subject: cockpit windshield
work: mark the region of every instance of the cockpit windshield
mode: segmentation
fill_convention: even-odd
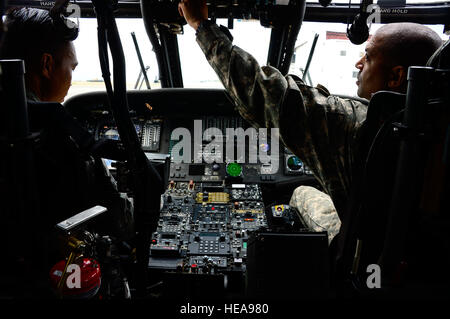
[[[355,63],[359,60],[364,53],[365,43],[358,45],[352,44],[348,39],[346,33],[347,24],[342,23],[327,23],[304,21],[297,39],[289,73],[297,75],[305,80],[310,86],[320,84],[328,88],[332,93],[351,96],[356,95],[356,87],[355,82],[358,71],[355,67]],[[131,35],[134,31],[146,70],[151,88],[160,88],[158,67],[155,55],[141,19],[117,19],[118,26],[126,58],[127,76],[127,89],[147,89],[146,84],[143,80],[135,46]],[[79,64],[73,75],[74,79],[68,97],[81,93],[93,91],[105,90],[97,55],[98,51],[96,35],[97,23],[95,19],[84,18],[80,20],[80,35],[74,42],[77,52]],[[207,62],[195,40],[195,31],[191,28],[185,26],[182,34],[178,36],[178,43],[184,88],[224,88],[214,71]],[[230,31],[233,37],[233,43],[253,55],[260,65],[266,65],[270,40],[271,29],[261,26],[259,21],[238,19],[234,23],[234,27]],[[445,40],[446,36],[443,32],[443,25],[428,25]],[[309,65],[308,72],[304,74],[314,41],[317,35],[317,41]],[[373,23],[370,31],[371,35],[382,25]],[[218,24],[227,25],[227,19],[217,19]]]

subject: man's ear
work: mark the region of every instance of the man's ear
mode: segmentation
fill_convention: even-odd
[[[41,72],[42,76],[48,79],[49,79],[53,76],[52,75],[54,68],[54,59],[52,55],[48,53],[43,53],[42,57],[41,58]]]
[[[400,90],[406,85],[407,75],[407,70],[402,66],[394,66],[390,71],[388,83],[388,89],[396,91],[396,90]]]

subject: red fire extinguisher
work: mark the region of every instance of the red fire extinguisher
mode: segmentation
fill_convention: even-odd
[[[50,274],[51,285],[58,296],[64,299],[90,299],[96,297],[101,285],[101,274],[100,267],[97,261],[91,258],[80,258],[69,265],[68,261],[62,260],[52,267]]]

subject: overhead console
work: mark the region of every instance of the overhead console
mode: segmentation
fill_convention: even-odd
[[[206,3],[208,7],[209,17],[213,20],[217,18],[242,19],[256,19],[260,20],[262,24],[267,26],[277,24],[284,24],[291,23],[297,20],[297,13],[291,9],[294,7],[305,5],[305,0],[289,1],[291,0],[267,0],[263,1],[257,0],[231,1],[223,0],[210,1],[212,0],[207,0]],[[153,15],[157,23],[176,23],[185,24],[184,19],[179,16],[177,9],[179,1],[169,1],[151,0],[141,2],[141,10],[151,10],[158,13]]]
[[[409,3],[404,6],[388,6],[382,16],[382,23],[405,22],[409,21],[418,23],[429,24],[445,24],[450,10],[448,2],[442,2],[426,3]],[[333,1],[326,7],[322,6],[318,1],[307,1],[304,21],[326,22],[337,23],[348,23],[348,19],[353,19],[360,10],[360,1],[355,1],[344,3],[337,3]],[[250,4],[254,4],[259,1],[239,1],[207,1],[207,5],[210,10],[215,8],[216,18],[228,18],[231,10],[236,19],[241,19],[249,16],[249,14],[243,14],[244,8],[248,8]],[[140,18],[141,14],[140,1],[128,0],[119,0],[115,14],[119,18]],[[76,1],[81,8],[82,17],[94,17],[95,13],[90,2],[84,2]],[[172,18],[177,18],[176,14],[172,12],[168,14],[166,12],[163,16],[171,18],[171,22],[176,21]],[[256,9],[251,17],[257,19]],[[267,1],[268,4],[272,4],[276,1]],[[37,1],[36,6],[41,5]],[[169,3],[172,1],[168,0],[165,2]]]

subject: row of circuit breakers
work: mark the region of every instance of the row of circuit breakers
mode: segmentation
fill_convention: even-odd
[[[216,273],[226,270],[245,270],[248,240],[251,232],[267,228],[268,224],[262,197],[262,192],[259,184],[241,184],[219,185],[189,182],[172,182],[162,197],[161,210],[157,228],[151,238],[149,267],[154,269],[167,270],[174,270],[192,273]]]

